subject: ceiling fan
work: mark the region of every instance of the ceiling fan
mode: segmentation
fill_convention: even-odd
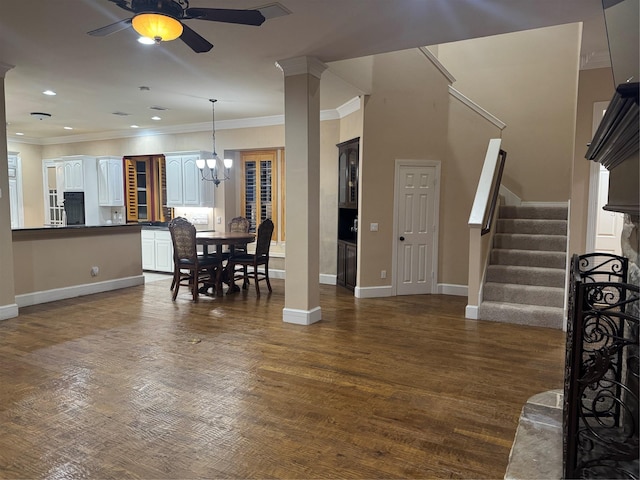
[[[106,36],[132,26],[141,36],[153,39],[157,43],[179,38],[198,54],[210,51],[213,45],[185,24],[182,21],[194,19],[255,26],[260,26],[266,19],[259,10],[224,9],[214,8],[189,8],[189,0],[108,0],[123,9],[133,13],[133,17],[90,31],[88,34],[94,36]]]

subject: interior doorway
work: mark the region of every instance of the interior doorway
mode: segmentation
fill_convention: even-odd
[[[589,201],[587,228],[586,252],[600,252],[621,255],[621,237],[624,220],[622,213],[608,211],[603,209],[608,199],[609,171],[599,163],[591,162],[590,175]],[[595,102],[593,109],[592,136],[593,137],[608,107],[609,101]]]
[[[440,162],[432,161],[397,160],[395,180],[394,237],[394,287],[396,295],[404,295],[436,293],[437,252],[438,228]]]

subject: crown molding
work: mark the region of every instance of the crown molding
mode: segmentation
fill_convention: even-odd
[[[4,77],[7,72],[15,67],[14,65],[8,64],[0,61],[0,77],[4,78]]]
[[[131,138],[160,135],[205,132],[211,131],[211,122],[195,123],[149,129],[132,129],[71,135],[58,137],[40,138],[21,136],[6,136],[9,140],[15,143],[38,145],[51,145]],[[216,121],[215,126],[216,131],[221,130],[262,127],[284,125],[285,121],[285,115],[268,116]],[[355,97],[335,109],[321,110],[320,115],[320,120],[325,121],[341,119],[347,115],[356,111],[361,107],[360,97]]]
[[[602,68],[611,68],[611,61],[610,56],[608,52],[591,52],[589,53],[580,55],[580,70],[584,70]]]
[[[303,74],[311,74],[319,79],[324,71],[329,67],[315,57],[303,56],[282,60],[277,61],[276,66],[282,70],[285,77]]]
[[[445,76],[450,84],[454,83],[456,80],[454,76],[450,73],[438,59],[427,47],[418,47],[418,50],[440,71],[443,76]]]
[[[450,95],[457,99],[477,113],[500,129],[503,130],[507,125],[489,112],[481,107],[464,95],[458,91],[450,85],[449,90]]]

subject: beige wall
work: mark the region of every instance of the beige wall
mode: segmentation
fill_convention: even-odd
[[[440,45],[437,51],[438,58],[456,79],[454,87],[507,124],[503,137],[503,148],[509,153],[502,183],[526,201],[568,201],[571,190],[571,169],[574,153],[575,118],[581,33],[580,23],[520,32]]]
[[[362,227],[359,231],[358,286],[362,288],[389,285],[390,279],[380,279],[381,270],[392,272],[393,219],[395,159],[406,159],[446,161],[447,148],[448,101],[448,81],[424,56],[417,48],[391,54],[376,55],[373,60],[373,92],[365,101],[363,132],[361,151],[359,223]],[[378,232],[372,232],[366,227],[372,222],[378,223]],[[441,208],[447,209],[442,202]]]
[[[39,231],[17,231],[13,233],[13,261],[15,272],[15,294],[18,295],[100,282],[142,275],[140,231],[138,227],[107,227],[103,228]],[[99,267],[99,273],[96,277],[91,276],[91,269],[94,265]]]
[[[582,70],[579,76],[579,83],[576,118],[576,134],[574,156],[572,167],[570,231],[569,255],[586,253],[586,243],[589,197],[590,168],[593,162],[589,161],[585,158],[587,147],[593,136],[593,106],[595,102],[610,101],[614,92],[614,87],[612,73],[610,68]]]
[[[467,285],[469,262],[469,247],[470,235],[468,221],[490,138],[500,138],[503,132],[497,127],[451,95],[449,101],[447,160],[442,167],[440,227],[439,263],[438,282],[446,284]]]

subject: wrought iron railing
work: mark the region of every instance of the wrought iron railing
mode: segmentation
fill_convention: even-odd
[[[638,376],[639,372],[638,332],[640,321],[640,295],[638,286],[626,283],[628,266],[627,259],[606,254],[593,254],[580,257],[574,255],[571,267],[571,282],[569,290],[569,310],[564,392],[563,453],[564,478],[639,478]]]

